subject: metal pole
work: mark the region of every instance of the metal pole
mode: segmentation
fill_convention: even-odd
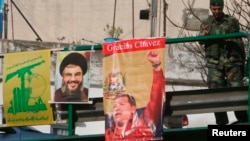
[[[42,40],[41,38],[32,26],[26,18],[21,11],[17,6],[13,0],[11,0],[12,3],[21,15],[29,26],[35,34],[37,36],[37,40],[39,41],[43,41]]]
[[[250,123],[250,81],[249,81],[250,79],[250,58],[249,60],[250,54],[250,50],[249,52],[250,46],[250,30],[246,32],[246,34],[248,41],[248,49],[247,47],[248,54],[248,58],[247,56],[248,62],[248,67],[247,65],[248,69],[248,83],[249,83],[248,86],[248,123]]]
[[[4,21],[3,19],[4,23],[4,39],[7,39],[8,37],[8,5],[6,4],[4,4]]]
[[[73,106],[74,105],[70,104],[68,106],[68,136],[70,136],[74,135],[74,129],[75,131],[74,127],[75,129],[74,123],[75,125],[73,117],[75,116],[73,116],[74,112]]]
[[[113,27],[112,31],[113,30],[115,29],[115,25],[116,13],[116,6],[117,0],[115,0],[114,7],[114,11],[113,20],[113,24],[112,29]],[[111,34],[113,34],[112,37],[114,37],[114,32]]]
[[[150,36],[153,37],[155,36],[155,25],[157,14],[157,0],[151,0],[151,31]]]
[[[167,36],[166,35],[166,14],[167,6],[167,2],[164,0],[163,1],[163,37]]]
[[[134,38],[134,0],[132,0],[132,38]]]

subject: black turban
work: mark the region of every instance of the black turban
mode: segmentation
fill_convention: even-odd
[[[83,76],[86,73],[87,69],[87,61],[86,59],[82,54],[74,52],[75,53],[71,53],[66,56],[62,61],[60,65],[60,74],[62,75],[63,72],[65,67],[70,64],[72,64],[80,66],[80,67],[82,70]]]

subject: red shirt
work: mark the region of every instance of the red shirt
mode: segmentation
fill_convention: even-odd
[[[162,69],[159,71],[153,71],[153,79],[151,91],[150,100],[147,105],[144,111],[140,116],[135,118],[128,123],[124,132],[120,133],[116,132],[115,129],[114,125],[111,127],[105,130],[105,139],[106,141],[113,140],[111,141],[118,140],[124,140],[124,139],[133,141],[136,140],[145,140],[160,139],[164,139],[161,137],[154,137],[154,132],[155,134],[157,124],[162,120],[162,110],[163,104],[165,100],[165,80]],[[158,128],[163,128],[162,126]]]

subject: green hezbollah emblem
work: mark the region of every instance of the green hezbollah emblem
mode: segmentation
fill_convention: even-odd
[[[210,0],[210,5],[219,6],[223,6],[224,4],[224,0]]]

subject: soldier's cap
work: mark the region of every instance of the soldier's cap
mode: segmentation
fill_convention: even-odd
[[[59,69],[61,76],[63,72],[65,67],[70,64],[72,64],[80,66],[80,67],[82,70],[83,76],[87,71],[87,61],[85,57],[82,54],[74,52],[69,54],[68,54],[62,61],[60,65],[60,69],[59,67],[60,71]]]
[[[224,6],[224,0],[210,0],[210,5],[217,6]]]

